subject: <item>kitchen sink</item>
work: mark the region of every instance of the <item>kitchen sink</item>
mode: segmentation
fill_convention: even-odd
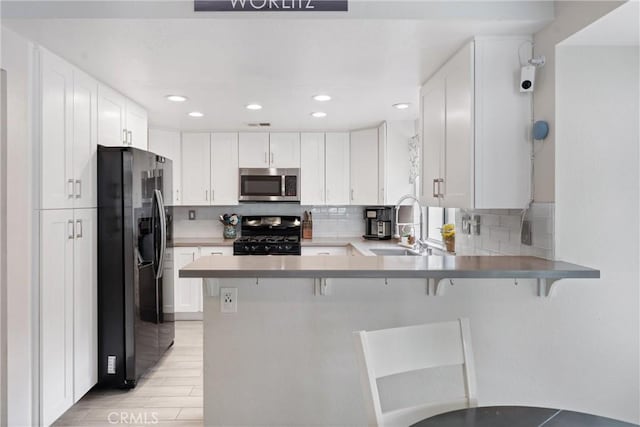
[[[370,249],[371,252],[378,256],[421,256],[420,254],[412,250],[403,248],[381,248],[377,249]]]

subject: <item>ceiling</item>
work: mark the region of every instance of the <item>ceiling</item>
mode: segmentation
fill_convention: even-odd
[[[531,34],[549,22],[549,10],[534,14],[505,9],[488,17],[486,8],[478,8],[477,16],[455,16],[452,8],[432,14],[429,19],[408,19],[415,11],[410,10],[394,19],[367,18],[363,11],[354,19],[325,18],[269,14],[268,19],[253,13],[224,19],[217,15],[199,19],[179,18],[166,19],[153,16],[103,19],[95,17],[76,18],[31,16],[3,19],[3,24],[36,41],[143,105],[149,112],[150,124],[155,127],[188,130],[243,130],[251,122],[270,122],[275,130],[349,130],[375,125],[384,120],[417,119],[419,87],[451,54],[474,35],[493,34]],[[189,98],[186,103],[171,103],[163,98],[169,94],[181,94]],[[313,100],[312,95],[326,93],[333,97],[332,101],[321,103]],[[250,103],[260,103],[264,108],[259,111],[248,111],[244,106]],[[400,111],[391,106],[400,102],[410,102],[410,108]],[[205,114],[203,118],[190,118],[186,113],[197,110]],[[326,111],[327,117],[319,119],[310,116],[313,111]],[[457,2],[460,11],[468,3]]]

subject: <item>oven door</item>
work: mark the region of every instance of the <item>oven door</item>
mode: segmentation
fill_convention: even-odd
[[[239,171],[239,201],[243,202],[250,201],[280,201],[299,202],[299,169],[254,168],[241,168]]]

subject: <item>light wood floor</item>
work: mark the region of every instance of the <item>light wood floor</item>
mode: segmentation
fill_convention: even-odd
[[[91,391],[63,415],[54,425],[59,426],[102,426],[125,425],[142,425],[203,426],[203,385],[202,381],[203,363],[202,321],[182,321],[176,323],[175,343],[153,369],[142,377],[135,389],[126,391],[118,390],[103,390]]]

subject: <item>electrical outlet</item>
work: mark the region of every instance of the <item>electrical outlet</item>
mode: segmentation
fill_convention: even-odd
[[[521,242],[522,244],[531,246],[532,244],[532,226],[530,220],[526,220],[522,222],[521,237]]]
[[[189,220],[195,220],[196,218],[196,211],[194,210],[189,210],[188,212],[188,216]]]
[[[221,313],[233,313],[237,312],[237,288],[220,288],[220,295]]]

